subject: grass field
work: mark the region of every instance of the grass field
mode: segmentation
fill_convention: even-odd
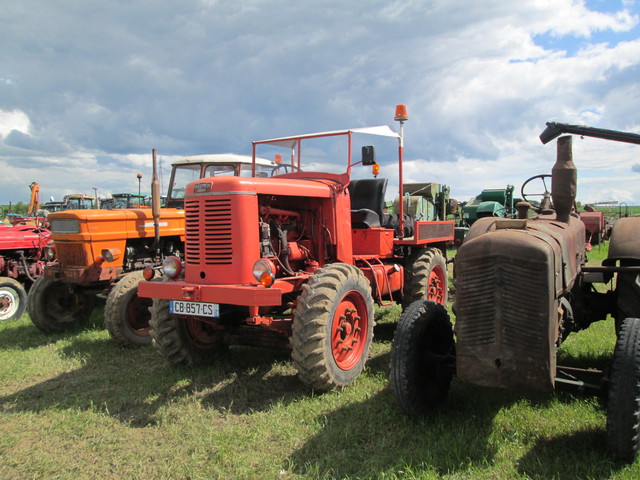
[[[376,338],[367,370],[354,385],[339,392],[316,395],[299,383],[287,353],[253,348],[234,347],[215,366],[198,368],[170,368],[152,347],[126,350],[115,346],[101,325],[102,310],[95,311],[86,329],[65,335],[43,336],[26,317],[0,324],[0,479],[232,479],[361,478],[392,479],[433,478],[462,479],[639,479],[640,462],[629,465],[615,461],[605,449],[605,412],[602,398],[561,392],[545,393],[480,388],[454,381],[447,406],[434,417],[416,421],[403,417],[396,408],[387,380],[390,345],[399,308],[387,307],[377,310]],[[606,366],[615,341],[611,320],[569,337],[559,353],[564,364]],[[594,248],[593,258],[605,255],[606,249]]]

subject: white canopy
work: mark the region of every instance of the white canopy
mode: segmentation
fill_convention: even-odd
[[[254,145],[261,144],[266,144],[291,148],[295,148],[299,140],[343,135],[347,135],[352,133],[365,134],[397,138],[399,139],[400,135],[392,130],[389,126],[375,126],[373,127],[368,127],[322,132],[286,137],[257,141],[252,142]]]

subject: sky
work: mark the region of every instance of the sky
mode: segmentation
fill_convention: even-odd
[[[137,173],[142,173],[141,192],[150,192],[152,147],[159,151],[165,188],[171,161],[179,156],[212,153],[251,154],[251,141],[321,131],[393,124],[394,105],[407,104],[409,119],[404,126],[405,182],[434,182],[449,185],[452,197],[464,202],[488,188],[520,187],[529,176],[550,172],[556,157],[555,141],[543,146],[538,137],[549,121],[640,133],[640,0],[482,0],[390,0],[346,1],[235,0],[127,1],[23,0],[5,3],[0,9],[0,204],[29,200],[29,183],[39,182],[42,202],[71,193],[138,192]],[[573,142],[574,161],[578,168],[578,200],[584,203],[610,201],[640,205],[640,146],[577,136]]]

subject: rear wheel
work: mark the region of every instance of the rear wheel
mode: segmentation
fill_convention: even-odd
[[[452,326],[445,308],[439,304],[425,300],[412,303],[402,315],[396,329],[391,351],[390,370],[390,383],[395,397],[402,410],[409,415],[422,415],[431,411],[444,402],[449,390],[455,366],[455,350]]]
[[[62,332],[76,327],[87,321],[95,306],[95,296],[84,294],[80,288],[72,284],[67,284],[60,281],[41,276],[34,283],[29,292],[27,306],[27,310],[32,321],[39,329],[46,333]]]
[[[438,303],[442,305],[446,305],[448,292],[447,281],[447,271],[445,258],[439,249],[435,248],[428,248],[417,252],[409,257],[405,271],[405,290],[402,301],[403,310],[416,301],[423,300],[429,300]]]
[[[20,318],[23,314],[25,310],[27,301],[27,294],[24,288],[20,283],[13,279],[8,277],[0,277],[0,321],[9,320],[15,318]]]
[[[322,391],[327,391],[339,387],[350,385],[361,373],[366,362],[373,336],[374,316],[373,303],[370,284],[362,272],[353,265],[335,263],[317,270],[303,287],[294,315],[291,343],[292,347],[292,357],[300,378],[309,387]]]
[[[150,327],[149,323],[151,316],[149,309],[152,304],[152,299],[138,297],[138,285],[143,279],[143,271],[135,271],[124,276],[111,290],[107,298],[104,315],[105,326],[114,340],[122,346],[143,346],[151,344]]]
[[[150,332],[155,347],[170,363],[187,365],[212,363],[217,353],[226,350],[226,346],[223,342],[223,327],[212,324],[201,320],[197,317],[178,316],[169,312],[169,300],[159,299],[154,299],[151,309]]]
[[[609,448],[617,454],[620,458],[631,461],[636,458],[640,445],[640,318],[628,318],[623,321],[619,332],[610,373],[607,412],[607,441]]]

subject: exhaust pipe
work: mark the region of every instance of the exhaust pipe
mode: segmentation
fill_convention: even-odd
[[[565,136],[559,138],[557,142],[557,160],[552,169],[552,190],[551,195],[557,219],[562,222],[569,223],[569,218],[575,202],[577,191],[577,169],[572,158],[572,136]]]
[[[152,149],[152,157],[153,171],[151,188],[152,198],[152,214],[153,218],[155,239],[153,248],[158,251],[160,243],[159,222],[161,211],[160,189],[157,172],[156,149]]]

